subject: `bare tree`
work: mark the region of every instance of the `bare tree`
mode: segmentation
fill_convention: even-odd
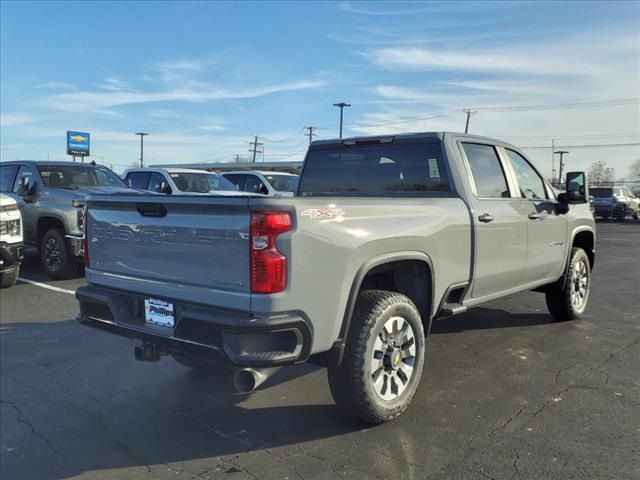
[[[607,167],[606,162],[602,161],[598,161],[591,165],[589,172],[589,180],[592,185],[600,185],[613,182],[615,178],[615,172],[613,168]]]

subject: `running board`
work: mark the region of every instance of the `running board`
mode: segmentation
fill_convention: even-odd
[[[462,305],[444,305],[440,310],[436,316],[436,319],[439,320],[447,318],[467,312],[467,307]]]

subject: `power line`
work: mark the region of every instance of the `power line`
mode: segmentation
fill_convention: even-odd
[[[631,105],[640,103],[640,97],[629,98],[583,102],[566,103],[558,104],[535,105],[515,106],[478,107],[474,107],[474,110],[481,111],[494,111],[498,112],[503,111],[526,111],[541,110],[564,109],[591,108],[625,105]]]
[[[610,147],[615,147],[636,146],[640,145],[640,142],[633,142],[631,143],[621,143],[599,144],[573,145],[556,145],[556,147],[567,148],[587,148]],[[551,147],[547,146],[521,146],[518,148],[525,149],[547,149]]]

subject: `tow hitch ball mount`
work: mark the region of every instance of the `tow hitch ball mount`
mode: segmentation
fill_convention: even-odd
[[[134,347],[134,356],[136,360],[141,361],[154,362],[159,361],[162,356],[168,355],[168,353],[164,347],[151,343],[144,343]]]

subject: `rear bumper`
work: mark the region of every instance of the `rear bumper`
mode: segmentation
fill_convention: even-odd
[[[4,242],[0,242],[0,272],[12,270],[19,265],[22,261],[24,253],[23,248],[23,242],[9,244]]]
[[[303,362],[308,359],[312,341],[312,331],[307,320],[298,314],[289,313],[267,318],[261,318],[249,313],[217,308],[169,299],[162,299],[174,304],[175,327],[167,327],[146,323],[144,317],[144,300],[146,296],[94,285],[79,287],[75,294],[81,306],[78,320],[83,324],[119,335],[164,347],[170,353],[178,353],[200,357],[211,362],[224,363],[245,367],[265,367]]]

